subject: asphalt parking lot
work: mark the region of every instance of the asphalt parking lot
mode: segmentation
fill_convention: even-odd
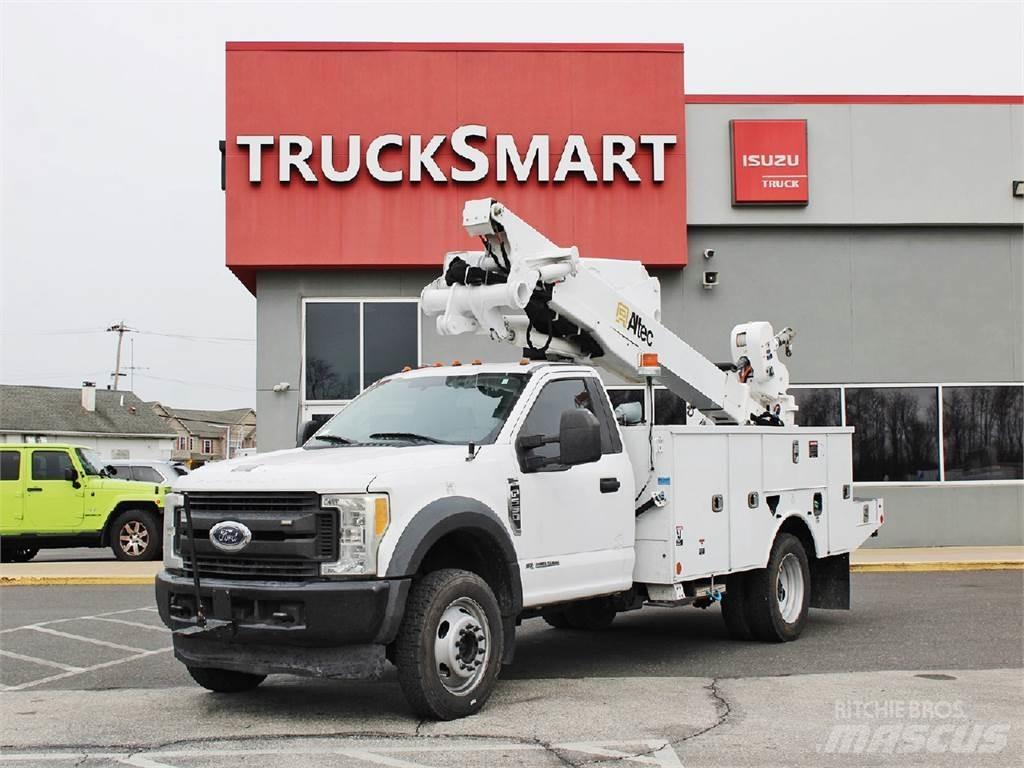
[[[251,694],[216,696],[196,687],[170,651],[170,637],[155,614],[151,587],[9,587],[0,591],[0,763],[171,766],[311,764],[316,765],[578,765],[611,761],[657,765],[964,765],[1019,765],[1024,747],[1024,647],[1022,643],[1024,575],[1021,571],[855,574],[852,612],[816,612],[799,642],[780,645],[732,642],[726,637],[718,609],[647,609],[618,617],[610,631],[595,633],[553,630],[537,619],[522,625],[515,664],[504,670],[498,691],[481,715],[454,723],[421,723],[408,713],[392,671],[380,682],[311,681],[273,677]]]

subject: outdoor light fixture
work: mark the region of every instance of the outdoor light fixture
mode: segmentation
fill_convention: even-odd
[[[719,281],[719,273],[716,271],[704,271],[702,274],[702,288],[709,290],[715,287]]]
[[[1012,183],[1012,195],[1015,197],[1024,197],[1024,180],[1014,180]]]

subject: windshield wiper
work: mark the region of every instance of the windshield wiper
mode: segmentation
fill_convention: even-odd
[[[379,432],[368,435],[372,439],[381,439],[386,440],[393,439],[397,440],[418,441],[439,444],[446,442],[435,438],[411,432]]]
[[[331,443],[334,444],[353,444],[356,442],[351,439],[335,435],[326,434],[324,435],[314,435],[313,439]]]

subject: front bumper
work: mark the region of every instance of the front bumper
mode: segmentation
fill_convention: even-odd
[[[373,579],[357,581],[277,582],[201,579],[200,592],[206,617],[217,627],[207,632],[197,632],[192,578],[163,571],[156,578],[156,597],[160,617],[175,633],[175,643],[195,639],[233,645],[290,646],[325,648],[350,645],[387,645],[396,636],[403,614],[411,579]]]

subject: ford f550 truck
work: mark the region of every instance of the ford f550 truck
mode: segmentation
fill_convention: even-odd
[[[221,693],[248,690],[275,673],[346,678],[378,676],[390,660],[412,709],[427,717],[447,719],[478,712],[495,686],[501,666],[512,661],[517,624],[538,615],[556,627],[595,630],[608,626],[619,612],[650,606],[720,605],[730,634],[774,643],[798,638],[811,608],[849,608],[849,555],[885,520],[881,499],[852,499],[851,428],[798,428],[782,353],[789,354],[794,332],[751,321],[732,329],[730,365],[714,365],[660,323],[659,285],[638,262],[581,258],[575,248],[558,247],[493,199],[467,202],[463,222],[468,234],[482,238],[484,251],[448,253],[442,275],[424,289],[420,304],[442,334],[476,333],[524,348],[524,360],[515,364],[440,364],[397,372],[375,383],[318,430],[304,430],[300,448],[216,463],[181,479],[166,501],[165,566],[156,588],[160,616],[172,630],[175,653],[199,684]],[[649,417],[655,384],[663,384],[689,404],[686,426],[655,426]],[[596,367],[645,386],[645,401],[613,407]]]

